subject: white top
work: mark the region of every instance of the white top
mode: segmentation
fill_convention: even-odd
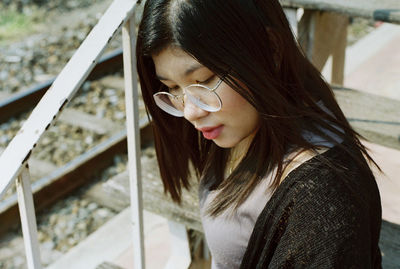
[[[232,269],[239,268],[243,256],[247,247],[248,242],[258,217],[273,194],[269,187],[277,171],[274,170],[264,178],[256,187],[246,200],[240,205],[236,211],[232,213],[229,209],[213,219],[204,213],[211,202],[221,190],[215,190],[211,191],[200,184],[199,192],[200,208],[200,213],[206,240],[212,256],[212,269]],[[296,157],[293,162],[289,164],[283,175],[283,178],[290,172],[306,161],[314,156],[309,152],[305,152]],[[305,138],[315,145],[325,146],[325,150],[334,146],[331,142],[324,141],[321,137],[307,133],[303,133]],[[326,133],[333,138],[337,143],[341,143],[343,139],[332,133],[326,130]],[[291,153],[286,159],[291,159],[295,153]]]
[[[226,211],[215,218],[211,218],[205,215],[205,211],[207,207],[216,196],[220,190],[209,191],[205,189],[202,196],[206,199],[200,202],[200,210],[203,227],[208,246],[212,255],[212,269],[230,269],[239,268],[243,256],[256,221],[259,215],[272,195],[272,192],[268,190],[268,186],[271,181],[271,176],[269,176],[259,184],[245,201],[238,208],[235,212],[230,215]]]

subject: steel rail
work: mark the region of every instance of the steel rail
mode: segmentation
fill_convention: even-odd
[[[0,101],[0,123],[6,122],[8,120],[12,117],[14,117],[21,113],[29,110],[33,108],[40,100],[53,83],[57,77],[55,77],[43,83],[37,84],[24,91],[16,93],[5,99]],[[87,81],[95,80],[100,78],[108,74],[114,73],[118,71],[122,70],[123,66],[122,49],[117,49],[102,57],[96,65],[91,73],[86,80]]]
[[[63,166],[55,170],[48,175],[32,183],[32,188],[35,207],[37,213],[49,207],[59,200],[69,195],[80,188],[91,183],[96,175],[102,170],[112,165],[114,156],[118,154],[122,154],[127,152],[127,131],[123,130],[74,159]],[[19,214],[17,200],[17,195],[16,193],[0,202],[0,217],[1,221],[0,230],[0,236],[8,232],[19,223]],[[144,147],[152,142],[152,130],[147,118],[142,118],[140,122],[140,126],[141,146]]]

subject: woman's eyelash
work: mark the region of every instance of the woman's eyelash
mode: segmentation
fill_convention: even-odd
[[[196,79],[196,84],[207,84],[213,80],[215,76],[214,74],[213,76],[212,76],[209,78],[203,81],[197,81]],[[167,89],[171,91],[176,90],[178,90],[180,87],[179,86],[169,87],[167,85]]]
[[[206,84],[210,82],[214,79],[215,76],[214,75],[204,81],[196,81],[196,83],[202,84]]]
[[[173,87],[167,87],[169,91],[170,90],[178,90],[179,88],[179,86],[175,86]]]

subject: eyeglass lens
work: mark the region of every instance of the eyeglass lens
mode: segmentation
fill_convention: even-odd
[[[204,110],[212,112],[219,110],[221,106],[221,102],[216,94],[205,87],[200,85],[193,85],[185,88],[185,93],[188,100],[195,105]],[[171,94],[161,92],[154,95],[155,99],[158,106],[166,112],[176,116],[176,114],[182,114],[184,110],[184,95],[175,96]]]

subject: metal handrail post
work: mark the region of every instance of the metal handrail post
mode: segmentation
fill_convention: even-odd
[[[126,121],[127,127],[128,156],[131,205],[133,232],[134,264],[134,268],[141,269],[145,269],[144,235],[143,232],[143,214],[142,191],[141,175],[140,150],[139,113],[138,104],[139,97],[138,93],[136,69],[136,59],[135,55],[136,41],[136,34],[135,30],[134,15],[129,20],[123,27],[122,32],[124,72],[125,84]]]
[[[36,218],[34,206],[28,165],[26,165],[22,170],[16,181],[16,186],[18,199],[18,203],[21,221],[23,235],[26,254],[27,261],[27,265],[29,269],[38,269],[42,268],[40,259],[40,255],[37,231]]]

